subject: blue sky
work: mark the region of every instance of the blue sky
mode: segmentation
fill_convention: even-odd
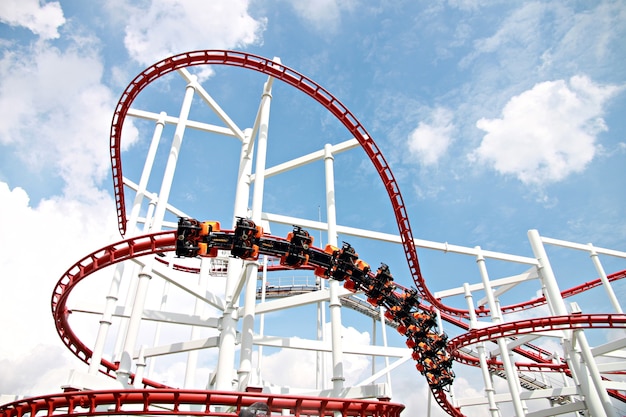
[[[536,228],[545,236],[626,251],[626,117],[626,49],[626,8],[622,1],[391,1],[328,0],[302,3],[294,0],[201,2],[111,0],[102,4],[77,1],[50,2],[6,0],[0,6],[0,224],[1,273],[0,312],[2,327],[20,343],[0,346],[0,364],[10,370],[0,383],[0,393],[45,391],[60,378],[56,372],[72,363],[57,340],[49,312],[50,291],[57,279],[78,258],[118,238],[108,154],[109,127],[115,106],[126,85],[144,68],[170,54],[199,49],[233,49],[273,58],[314,80],[344,103],[372,135],[398,180],[416,238],[531,256],[525,232]],[[270,166],[350,138],[346,130],[314,101],[289,87],[275,84],[268,160]],[[238,150],[232,143],[212,142],[186,154],[171,198],[179,207],[200,218],[227,218],[229,183],[222,180],[233,166],[225,156]],[[384,189],[364,154],[358,149],[336,157],[338,215],[340,224],[390,233],[398,231]],[[253,121],[265,76],[240,70],[215,67],[213,74],[193,69],[238,124]],[[285,180],[268,180],[265,210],[316,220],[324,200],[322,171],[309,168]],[[463,265],[437,254],[419,252],[425,276],[434,291],[460,285],[465,274],[475,281],[477,272],[454,269]],[[140,97],[139,103],[151,110],[177,114],[184,83],[173,75]],[[130,133],[125,143],[124,174],[137,181],[150,137]],[[404,286],[412,284],[402,275],[402,252],[360,241],[357,250],[369,263],[390,262]],[[596,278],[583,256],[563,255],[562,288]],[[37,359],[48,364],[36,387],[25,383],[19,375],[35,372]],[[606,268],[609,273],[625,268],[624,262],[608,258]]]

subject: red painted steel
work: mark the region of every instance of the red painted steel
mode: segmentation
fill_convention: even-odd
[[[391,202],[408,265],[417,288],[423,298],[436,307],[451,314],[466,315],[462,310],[458,310],[442,304],[432,295],[425,284],[420,269],[409,220],[399,187],[382,153],[367,131],[350,110],[329,92],[312,80],[290,68],[266,58],[243,52],[220,50],[202,50],[184,53],[165,59],[151,66],[135,77],[123,93],[115,109],[110,132],[110,151],[119,230],[123,236],[126,231],[126,214],[121,157],[121,137],[123,124],[132,102],[143,89],[158,78],[175,70],[198,65],[222,65],[246,68],[271,76],[292,86],[310,96],[332,113],[358,141],[373,164],[382,180]]]
[[[267,404],[273,412],[279,413],[283,410],[289,410],[292,416],[298,417],[311,416],[330,417],[339,412],[346,417],[399,417],[405,405],[385,401],[336,398],[326,398],[258,393],[194,390],[166,388],[144,390],[78,391],[28,398],[7,404],[0,408],[0,417],[21,417],[27,414],[31,417],[45,412],[49,416],[92,416],[127,415],[178,415],[231,417],[236,415],[241,408],[249,406],[255,402],[261,401]],[[220,406],[229,411],[216,411],[214,406]]]
[[[468,311],[444,305],[431,294],[422,276],[407,212],[397,183],[382,153],[366,130],[351,112],[329,92],[309,78],[283,65],[262,57],[242,52],[218,50],[206,50],[184,53],[162,60],[140,73],[124,91],[116,107],[111,125],[110,146],[113,179],[119,230],[123,236],[126,231],[126,215],[120,145],[123,124],[132,102],[143,89],[158,78],[175,70],[197,65],[224,65],[246,68],[269,75],[298,89],[313,98],[338,118],[358,141],[370,159],[382,180],[391,202],[408,265],[414,282],[423,299],[440,310],[445,320],[457,323],[467,330],[467,324],[460,319],[468,317]],[[372,401],[229,392],[174,390],[155,382],[144,380],[144,384],[153,388],[146,390],[70,392],[21,400],[0,407],[0,417],[18,417],[45,412],[49,415],[104,415],[135,414],[139,415],[176,414],[211,416],[233,416],[233,412],[212,412],[208,405],[227,405],[238,409],[260,399],[266,401],[273,409],[289,409],[297,416],[330,416],[339,410],[344,416],[367,417],[397,417],[405,406],[384,401]],[[142,256],[174,250],[176,232],[161,232],[126,239],[88,255],[69,268],[55,286],[52,297],[52,312],[57,330],[64,344],[80,359],[89,364],[92,352],[73,332],[68,321],[69,310],[66,305],[69,294],[78,283],[96,271],[116,263]],[[461,347],[500,337],[511,337],[533,332],[579,328],[613,328],[626,326],[626,316],[605,314],[601,315],[579,314],[520,321],[469,331],[451,340],[449,346],[457,361],[476,366],[476,359],[459,351]],[[551,363],[543,351],[537,348],[535,352],[519,351],[536,362],[532,364],[516,364],[519,369],[564,371],[566,365]],[[452,406],[443,390],[433,390],[434,397],[442,409],[452,416],[462,416],[461,411]],[[540,298],[503,308],[504,312],[524,310],[545,303],[545,299]],[[600,283],[596,280],[564,292],[564,297],[585,291]],[[113,377],[118,365],[102,360],[100,371]],[[610,281],[626,277],[626,270],[609,276]],[[190,405],[205,405],[203,411],[188,411]],[[481,309],[476,312],[481,316],[489,315],[489,310]],[[172,410],[164,410],[157,406],[170,405]],[[489,363],[496,367],[501,365],[493,360]],[[96,409],[100,404],[109,406]]]
[[[565,316],[550,316],[503,323],[504,324],[494,325],[484,328],[471,330],[449,341],[448,345],[452,353],[463,347],[483,341],[491,340],[497,338],[518,336],[524,334],[545,332],[553,330],[565,330],[579,328],[619,328],[626,329],[626,315],[622,314],[574,314]]]

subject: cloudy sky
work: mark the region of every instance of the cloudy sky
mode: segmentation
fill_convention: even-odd
[[[0,5],[0,179],[0,323],[5,336],[0,346],[0,394],[39,394],[56,390],[76,362],[59,342],[50,315],[50,292],[61,274],[78,259],[105,244],[118,239],[108,146],[111,117],[122,92],[139,71],[171,54],[200,49],[233,49],[273,58],[318,82],[346,105],[374,138],[398,180],[416,238],[531,256],[525,232],[536,228],[544,236],[626,251],[626,48],[626,8],[622,1],[490,1],[474,0],[400,1],[324,0],[303,3],[295,0],[243,1],[112,0],[98,4],[76,1],[3,0]],[[278,163],[348,139],[347,131],[313,101],[283,85],[275,87],[270,134],[280,146],[270,147],[269,163]],[[361,153],[353,151],[337,160],[339,223],[389,233],[398,231],[379,179]],[[207,153],[196,151],[172,196],[180,208],[196,216],[210,218],[233,204],[208,178],[219,178],[227,169],[216,156],[229,151],[220,142]],[[244,129],[253,120],[265,77],[220,69],[193,69]],[[324,193],[308,192],[324,182],[318,173],[307,172],[267,190],[266,209],[317,220]],[[476,271],[451,271],[452,263],[426,253],[421,259],[427,282],[430,275],[434,292],[462,284],[461,274],[476,280]],[[173,76],[141,99],[149,111],[177,113],[184,84]],[[124,138],[124,170],[137,182],[148,142],[138,121]],[[577,259],[563,266],[563,289],[595,278],[592,267],[579,268]],[[414,368],[409,371],[416,383],[412,394],[398,387],[398,400],[412,406],[424,398],[426,388]],[[375,246],[365,246],[371,264],[403,257]],[[607,259],[607,273],[626,268],[623,260]],[[458,390],[469,390],[467,379],[459,378]]]

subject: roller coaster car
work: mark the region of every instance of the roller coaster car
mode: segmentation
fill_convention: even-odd
[[[385,302],[385,298],[390,297],[396,287],[393,283],[393,278],[389,271],[389,267],[383,263],[379,267],[375,276],[371,281],[366,290],[368,297],[368,302],[376,306],[381,305]]]
[[[409,288],[411,289],[405,289],[405,292],[402,294],[402,298],[407,309],[413,308],[417,308],[419,305],[419,298],[417,290],[413,288]]]
[[[413,313],[415,309],[419,307],[419,302],[417,299],[417,291],[414,289],[405,289],[405,292],[400,296],[394,297],[388,300],[390,305],[388,310],[386,311],[385,316],[389,319],[402,321],[406,318],[409,318]]]
[[[314,272],[315,275],[321,278],[330,278],[330,270],[332,267],[332,259],[335,253],[340,250],[335,245],[327,244],[324,250],[324,254],[328,255],[328,263],[324,265],[324,264],[319,265],[315,267]]]
[[[356,293],[358,290],[358,285],[354,280],[350,279],[346,279],[343,284],[344,288],[351,292]]]
[[[333,251],[332,258],[332,265],[329,271],[329,276],[338,281],[343,281],[351,276],[356,266],[356,260],[358,259],[358,255],[349,243],[344,242],[341,249]]]
[[[407,327],[406,335],[411,337],[416,340],[418,340],[424,337],[427,333],[429,329],[417,324],[412,324]]]
[[[258,259],[259,251],[258,240],[263,234],[263,230],[261,226],[257,226],[252,220],[243,218],[238,218],[234,232],[233,245],[231,250],[231,254],[236,257],[246,260],[254,260]]]
[[[199,221],[194,219],[181,217],[178,222],[176,246],[176,255],[182,257],[194,257],[198,255],[199,248],[198,243],[202,227]]]
[[[371,281],[370,276],[370,266],[365,262],[359,259],[357,259],[355,263],[354,268],[351,275],[344,280],[344,288],[345,288],[352,292],[356,292],[364,289],[368,287]]]
[[[425,370],[430,372],[437,371],[439,367],[439,364],[434,360],[432,358],[426,357],[422,362],[423,365]]]
[[[314,239],[309,233],[298,226],[294,226],[293,231],[288,234],[287,239],[290,243],[288,251],[285,255],[280,258],[280,264],[286,266],[296,268],[307,264],[309,260],[309,256],[308,252],[314,240]]]
[[[429,343],[435,350],[439,350],[441,348],[445,347],[447,343],[448,337],[446,333],[441,334],[433,332],[429,332],[426,336],[429,341]]]
[[[415,348],[417,344],[415,340],[415,339],[411,338],[413,337],[408,337],[406,341],[406,346],[410,349],[411,349]]]
[[[218,254],[218,247],[213,246],[217,240],[213,234],[220,231],[220,223],[216,221],[207,221],[202,223],[201,224],[201,229],[200,234],[202,241],[198,243],[199,250],[198,253],[199,256],[212,257],[216,257]]]
[[[437,323],[436,319],[436,315],[434,312],[426,311],[417,311],[412,314],[412,318],[418,323],[425,328],[431,329],[431,328],[435,327]]]
[[[436,371],[428,371],[424,373],[428,383],[432,388],[439,389],[444,389],[453,382],[454,376],[453,374],[449,374],[443,375]]]
[[[430,386],[437,389],[449,390],[449,386],[453,383],[455,376],[454,372],[451,369],[439,368],[436,371],[426,372],[425,375]]]

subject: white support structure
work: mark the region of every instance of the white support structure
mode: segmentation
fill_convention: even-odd
[[[387,334],[387,326],[399,326],[387,320],[381,307],[367,305],[361,294],[348,291],[338,280],[322,280],[309,270],[291,272],[306,275],[314,285],[285,284],[290,278],[277,285],[272,271],[277,259],[266,257],[244,261],[221,251],[217,258],[179,259],[169,256],[145,257],[117,266],[101,306],[76,301],[72,312],[91,321],[98,320],[92,356],[87,374],[73,371],[68,388],[97,389],[102,386],[140,388],[142,379],[167,373],[157,366],[179,360],[185,371],[179,386],[195,389],[208,366],[211,374],[201,387],[223,391],[257,391],[330,397],[383,398],[401,392],[391,374],[406,366],[414,367],[414,353],[394,331]],[[337,247],[339,239],[354,237],[400,248],[401,238],[396,234],[349,226],[338,219],[335,176],[338,155],[361,147],[354,137],[268,166],[273,134],[270,138],[270,105],[274,116],[279,89],[271,75],[264,83],[256,116],[245,129],[238,125],[189,71],[182,68],[176,72],[186,84],[179,116],[132,108],[127,113],[155,126],[139,182],[124,177],[125,186],[136,193],[129,211],[128,231],[131,236],[175,228],[172,217],[188,217],[170,195],[186,129],[196,134],[236,143],[238,155],[232,156],[233,165],[238,164],[232,201],[227,201],[226,230],[241,216],[275,228],[298,226],[320,235],[314,244],[324,250],[320,236],[324,235],[327,244]],[[578,413],[600,417],[623,416],[625,383],[612,376],[626,371],[626,334],[623,327],[616,326],[610,330],[612,339],[592,345],[595,341],[583,327],[501,335],[490,340],[481,340],[459,351],[476,369],[457,362],[452,369],[461,379],[469,367],[478,396],[456,397],[451,388],[447,395],[455,406],[492,417],[511,415],[533,417]],[[606,294],[611,314],[624,315],[613,283],[605,271],[605,256],[626,262],[626,252],[543,237],[535,230],[528,231],[528,238],[533,256],[506,253],[414,238],[417,249],[475,260],[476,268],[461,272],[468,280],[461,287],[445,288],[445,280],[436,283],[435,298],[469,311],[461,318],[437,311],[437,334],[454,336],[500,326],[529,314],[522,308],[511,313],[500,304],[517,289],[532,287],[528,292],[546,295],[545,308],[538,310],[548,318],[581,314],[576,305],[566,306],[563,292],[544,245],[587,252]],[[266,190],[272,183],[267,178],[294,175],[294,170],[312,164],[323,166],[318,175],[323,176],[325,205],[320,208],[318,219],[297,217],[292,210],[287,214],[270,212]],[[287,349],[315,359],[311,386],[281,385],[267,379],[268,356]],[[372,341],[363,345],[343,337],[350,308],[369,315],[362,317]],[[275,326],[276,317],[285,317],[307,308],[311,317],[297,317],[310,328],[309,334],[288,336]],[[569,372],[528,370],[518,354],[522,348],[556,368],[567,364]],[[222,122],[223,126],[190,119],[194,96]],[[121,363],[114,381],[99,375],[100,362],[107,357],[107,348],[113,361]],[[366,374],[351,378],[349,362],[353,354],[370,361]],[[158,149],[166,125],[176,126],[168,156],[159,155]],[[506,263],[513,272],[511,276],[496,276],[490,262]],[[150,179],[155,177],[156,166],[164,170],[159,192],[149,190]],[[417,394],[426,384],[422,375],[413,369]],[[158,293],[159,301],[147,306],[152,290]],[[413,286],[408,276],[397,282],[406,287]],[[179,305],[189,306],[189,311],[173,311]],[[117,328],[117,340],[112,343],[110,333]],[[359,310],[356,305],[364,305],[371,310]],[[382,341],[377,341],[378,324]],[[376,361],[385,367],[376,370]],[[170,339],[181,334],[181,340]]]

